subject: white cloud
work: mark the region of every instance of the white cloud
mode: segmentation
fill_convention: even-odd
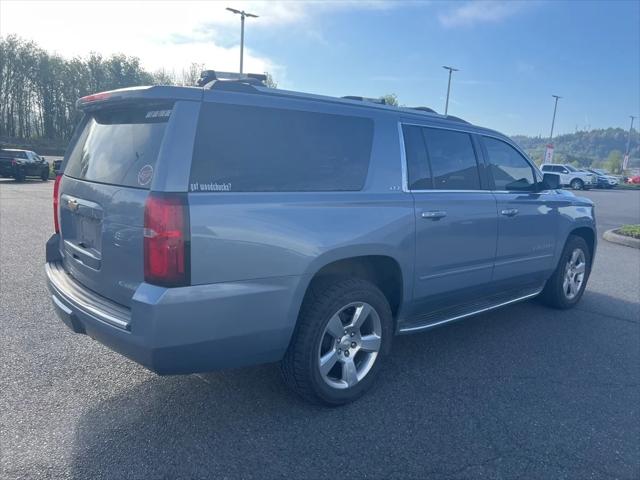
[[[443,26],[449,28],[470,26],[482,23],[494,23],[499,22],[521,11],[532,3],[527,2],[490,0],[477,0],[464,3],[448,11],[438,15],[438,19]]]
[[[245,71],[271,72],[280,80],[286,76],[286,69],[273,60],[256,44],[251,42],[251,31],[263,29],[289,29],[295,26],[310,32],[310,38],[321,35],[311,24],[316,16],[343,10],[386,8],[394,4],[381,1],[361,2],[285,2],[230,1],[216,2],[211,0],[159,1],[146,0],[120,1],[87,0],[83,1],[57,0],[40,0],[34,1],[0,0],[0,35],[16,34],[26,39],[34,40],[43,48],[66,57],[83,56],[93,51],[106,55],[121,53],[139,57],[146,68],[153,71],[160,69],[179,71],[192,63],[203,64],[214,69],[236,71],[239,63],[239,17],[227,11],[227,6],[257,14],[260,18],[247,20],[247,41],[244,54]]]

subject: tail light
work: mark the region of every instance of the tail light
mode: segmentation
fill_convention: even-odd
[[[59,220],[59,191],[62,175],[58,174],[55,179],[53,190],[53,210],[54,228],[56,234],[60,233]]]
[[[144,271],[145,281],[152,284],[173,287],[189,285],[190,280],[190,255],[188,207],[186,196],[182,194],[164,194],[150,193],[145,204],[144,219]]]

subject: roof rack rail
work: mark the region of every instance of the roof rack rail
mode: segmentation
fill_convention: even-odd
[[[210,88],[218,81],[243,83],[244,84],[256,86],[266,86],[267,75],[263,74],[259,74],[251,73],[243,74],[232,72],[224,72],[212,70],[206,70],[201,72],[200,77],[197,82],[197,86],[201,87]]]
[[[423,106],[419,106],[417,107],[409,107],[410,109],[427,112],[432,113],[437,113],[434,109],[427,107]]]
[[[445,117],[449,120],[451,120],[463,123],[469,124],[469,122],[459,117],[450,115],[448,115]]]
[[[358,96],[344,96],[340,98],[359,101],[374,103],[382,105],[387,105],[386,99],[382,98],[374,98]]]

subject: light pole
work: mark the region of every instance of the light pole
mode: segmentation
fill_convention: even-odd
[[[558,100],[563,97],[556,95],[552,95],[553,98],[555,98],[554,110],[552,120],[549,142],[551,144],[554,128],[556,115],[557,109]]]
[[[556,95],[552,95],[553,98],[555,98],[554,109],[552,120],[550,136],[549,141],[546,148],[545,155],[543,160],[543,164],[552,163],[553,159],[553,153],[554,147],[552,141],[555,122],[558,100],[563,97]]]
[[[245,10],[239,10],[227,7],[226,10],[230,11],[235,14],[239,14],[241,18],[241,34],[240,57],[240,68],[239,73],[242,74],[243,72],[243,60],[244,38],[244,30],[245,18],[249,17],[250,18],[258,18],[258,16],[244,11]]]
[[[631,137],[633,127],[633,123],[635,118],[634,116],[630,116],[631,120],[630,128],[628,133],[628,137],[625,155],[624,158],[622,167],[623,171],[627,169],[628,167],[630,151]]]
[[[446,100],[445,109],[445,117],[448,113],[448,108],[450,92],[451,82],[452,72],[456,71],[460,71],[458,69],[448,66],[443,66],[443,68],[449,71],[448,78],[448,83]]]

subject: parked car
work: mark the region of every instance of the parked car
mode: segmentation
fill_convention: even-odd
[[[581,298],[589,276],[597,242],[593,202],[559,189],[558,174],[542,174],[520,148],[501,133],[421,109],[391,107],[362,100],[329,97],[265,88],[259,76],[237,76],[230,81],[210,72],[203,77],[202,88],[156,86],[112,91],[81,98],[76,105],[85,113],[63,162],[64,174],[57,177],[53,195],[55,233],[47,243],[45,269],[54,307],[64,323],[76,332],[86,334],[159,374],[183,374],[280,360],[285,382],[306,400],[331,405],[347,403],[369,389],[389,354],[393,336],[423,331],[496,308],[538,296],[553,308],[572,308]]]
[[[619,179],[616,177],[607,173],[602,170],[598,169],[589,168],[582,170],[596,175],[597,183],[597,188],[615,188],[619,183]]]
[[[571,165],[557,164],[547,163],[549,164],[543,164],[541,168],[542,172],[555,173],[560,176],[560,181],[562,186],[568,186],[575,190],[585,190],[596,186],[597,180],[595,174],[581,171]]]
[[[49,166],[45,159],[32,151],[17,149],[4,148],[0,150],[0,176],[5,177],[12,177],[17,181],[23,181],[28,177],[37,177],[45,181],[49,179]]]
[[[627,179],[627,183],[634,184],[640,184],[640,175],[636,175],[631,177],[630,177]]]
[[[59,172],[62,164],[62,160],[61,159],[59,160],[54,160],[53,163],[53,169],[55,173]]]

